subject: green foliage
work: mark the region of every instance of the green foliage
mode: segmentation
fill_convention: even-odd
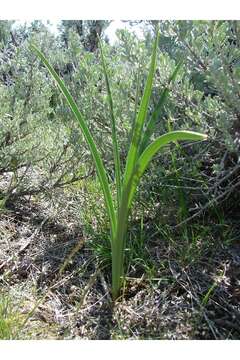
[[[13,54],[7,58],[4,48],[1,54],[2,64],[1,68],[2,80],[0,84],[0,99],[1,103],[0,116],[0,174],[3,180],[0,186],[0,198],[16,198],[23,195],[33,194],[43,191],[49,191],[53,188],[78,179],[85,174],[84,167],[82,167],[83,171],[79,173],[79,163],[84,161],[86,157],[77,144],[79,134],[74,125],[66,124],[66,110],[61,106],[56,105],[58,94],[54,93],[53,88],[48,84],[46,76],[40,69],[35,57],[31,55],[26,47],[27,41],[25,40],[18,47],[12,46]],[[56,47],[52,46],[53,36],[47,33],[44,42],[50,46],[53,55]],[[33,32],[28,35],[28,39],[34,39],[39,42],[43,41],[42,35]]]
[[[76,103],[67,89],[64,83],[59,77],[44,55],[33,45],[30,46],[47,68],[59,87],[74,115],[76,120],[79,124],[94,161],[98,176],[104,196],[106,209],[109,217],[110,225],[112,257],[112,291],[113,299],[116,299],[119,295],[124,274],[123,268],[128,218],[132,203],[133,197],[142,176],[148,165],[156,153],[171,142],[175,142],[181,140],[202,140],[206,138],[204,135],[188,131],[175,131],[167,133],[159,137],[148,146],[142,146],[142,142],[147,143],[149,136],[153,132],[154,122],[151,126],[150,130],[144,133],[143,128],[148,110],[149,101],[151,94],[156,61],[158,38],[158,32],[153,47],[149,72],[139,109],[134,124],[130,146],[127,157],[125,170],[122,181],[120,173],[120,160],[118,147],[114,112],[112,98],[104,56],[101,48],[101,54],[103,66],[103,70],[106,82],[112,127],[112,136],[117,194],[117,200],[116,213],[114,209],[114,198],[111,194],[106,172],[102,161],[91,133],[82,114],[79,110]],[[171,78],[175,78],[175,71]]]
[[[20,314],[19,309],[15,308],[11,298],[5,294],[0,294],[0,340],[10,340],[17,339],[18,336],[21,329],[21,327],[23,320],[23,316]]]
[[[160,38],[156,60],[156,70],[145,121],[142,129],[147,135],[142,141],[138,156],[148,144],[153,142],[168,131],[191,129],[201,133],[208,133],[210,141],[194,145],[184,142],[167,146],[164,153],[160,152],[149,165],[146,175],[143,175],[136,196],[136,201],[144,204],[152,219],[156,218],[173,226],[199,212],[212,207],[215,214],[224,200],[227,208],[232,208],[238,201],[239,165],[239,135],[240,131],[239,116],[239,21],[178,21],[142,22],[144,37],[140,39],[128,30],[117,30],[118,41],[112,46],[107,42],[101,43],[112,101],[115,130],[111,131],[109,111],[109,90],[106,86],[97,34],[104,38],[104,29],[109,23],[100,23],[100,32],[96,31],[96,22],[81,21],[62,22],[61,33],[55,37],[40,21],[33,22],[31,26],[12,27],[12,22],[0,21],[0,32],[0,204],[3,208],[18,197],[43,192],[52,196],[55,186],[65,186],[90,174],[90,179],[80,181],[83,187],[90,187],[96,180],[93,171],[93,159],[79,127],[58,91],[53,85],[49,75],[36,57],[28,48],[29,41],[37,44],[65,84],[75,101],[93,138],[107,175],[110,193],[115,195],[120,186],[114,183],[116,158],[112,148],[112,134],[116,131],[121,171],[126,162],[136,118],[143,95],[151,60],[152,42],[157,24],[160,28]],[[86,222],[96,218],[106,221],[102,205],[104,201],[100,195],[99,186],[93,186],[91,198],[97,203],[86,217]],[[190,238],[191,234],[185,232],[185,225],[182,229],[182,237]],[[83,22],[83,38],[79,32],[79,24]],[[133,210],[132,219],[138,214],[138,205]],[[63,41],[66,34],[67,46]],[[80,216],[84,222],[84,213]],[[91,33],[96,35],[91,40]]]
[[[109,25],[110,21],[104,20],[62,20],[60,27],[61,37],[64,43],[68,48],[69,44],[69,37],[71,36],[71,32],[77,34],[78,38],[78,43],[80,39],[80,41],[86,50],[91,52],[95,51],[98,47],[98,38],[106,28]]]

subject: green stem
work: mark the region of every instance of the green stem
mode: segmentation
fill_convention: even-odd
[[[126,238],[128,218],[128,213],[126,213],[123,220],[122,218],[120,223],[119,221],[117,225],[116,235],[112,245],[112,294],[113,300],[116,300],[119,295],[119,294],[122,284],[124,273],[124,253]]]
[[[128,224],[128,220],[130,207],[128,206],[129,202],[129,196],[130,198],[132,184],[134,173],[133,173],[130,178],[128,183],[124,187],[122,192],[122,196],[118,213],[117,222],[116,233],[113,239],[112,244],[112,292],[113,300],[115,300],[119,295],[123,279],[124,273],[124,254]]]

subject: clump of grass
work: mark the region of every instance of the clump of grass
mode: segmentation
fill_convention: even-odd
[[[4,294],[0,294],[0,339],[3,340],[9,340],[18,338],[22,323],[23,319],[21,315],[17,310],[14,305],[11,298],[8,295]]]
[[[159,36],[158,31],[153,46],[153,48],[149,72],[144,91],[131,134],[131,140],[124,171],[122,168],[118,143],[116,125],[114,112],[114,108],[105,60],[101,43],[100,44],[101,57],[108,95],[112,134],[113,153],[115,168],[116,197],[111,192],[107,173],[94,140],[85,120],[76,103],[64,83],[43,54],[35,45],[31,45],[32,49],[44,64],[58,85],[73,113],[80,127],[91,152],[95,164],[98,177],[104,196],[106,210],[110,221],[110,235],[112,267],[112,296],[114,300],[119,297],[124,275],[124,257],[129,214],[132,207],[134,197],[141,178],[146,169],[156,153],[164,148],[171,142],[176,142],[182,140],[201,140],[206,139],[205,135],[189,131],[171,131],[157,138],[151,142],[151,137],[153,133],[163,105],[169,92],[168,85],[161,94],[156,108],[147,123],[146,122],[149,102],[152,90],[153,80],[155,71],[157,51]],[[169,80],[169,83],[174,80],[181,65],[180,62]]]

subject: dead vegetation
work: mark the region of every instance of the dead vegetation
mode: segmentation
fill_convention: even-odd
[[[8,209],[1,212],[0,221],[0,270],[1,296],[8,294],[22,320],[11,338],[51,339],[240,339],[240,314],[239,310],[240,290],[239,278],[240,248],[238,239],[228,242],[218,238],[193,261],[182,264],[173,246],[164,239],[159,239],[159,234],[155,236],[146,244],[157,269],[152,277],[132,269],[127,276],[123,295],[114,305],[111,301],[110,288],[110,268],[101,266],[77,217],[71,210],[72,203],[67,199],[63,202],[66,206],[59,209],[59,203],[43,198],[22,200],[9,205]],[[68,196],[59,190],[58,196]]]

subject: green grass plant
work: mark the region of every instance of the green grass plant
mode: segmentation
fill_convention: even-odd
[[[116,192],[116,196],[111,192],[110,187],[109,178],[98,149],[86,122],[75,101],[66,87],[63,81],[59,76],[43,54],[35,45],[31,45],[32,50],[44,64],[60,89],[73,113],[75,118],[79,125],[90,150],[95,164],[98,177],[104,196],[106,210],[109,218],[110,226],[111,257],[112,261],[112,296],[114,300],[118,298],[122,286],[124,275],[124,256],[128,226],[128,220],[134,197],[141,178],[155,154],[172,142],[177,142],[183,140],[202,140],[206,139],[206,135],[190,131],[171,131],[157,138],[151,142],[151,138],[153,134],[156,123],[159,118],[161,110],[169,91],[168,84],[160,96],[159,101],[151,117],[146,122],[155,71],[157,51],[159,39],[159,34],[157,33],[153,46],[149,72],[143,94],[131,134],[131,140],[124,171],[122,171],[121,167],[116,124],[114,112],[114,107],[105,59],[102,46],[100,46],[101,57],[106,84],[110,113],[113,149],[113,154],[115,166]],[[181,64],[177,64],[176,68],[169,81],[170,83],[175,77]]]
[[[0,293],[0,340],[8,340],[17,339],[21,331],[21,326],[23,317],[19,310],[13,303],[12,299],[6,294],[4,294]]]

